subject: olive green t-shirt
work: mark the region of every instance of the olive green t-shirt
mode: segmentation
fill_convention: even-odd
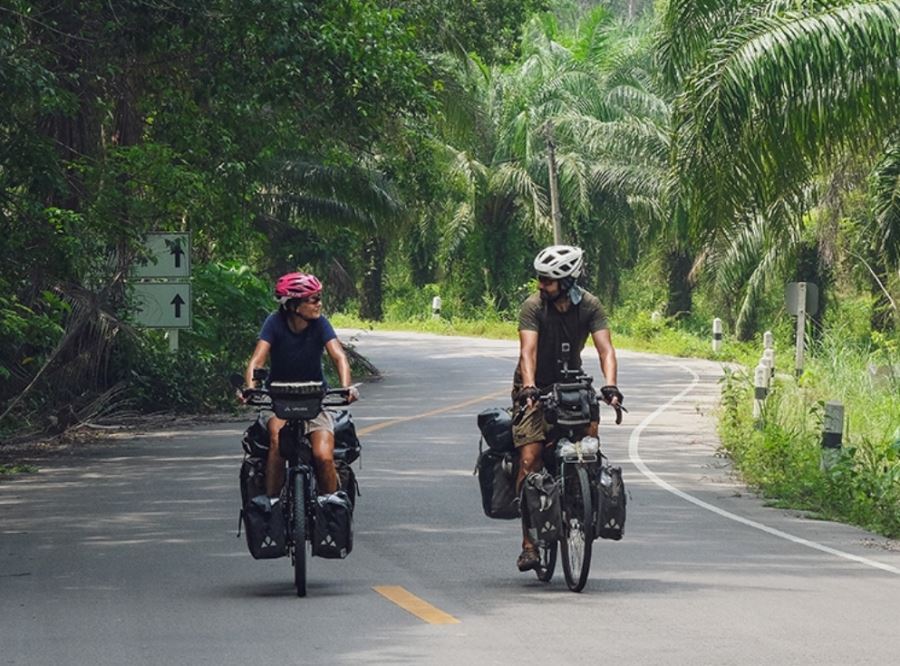
[[[538,331],[537,358],[535,376],[535,383],[538,388],[544,388],[553,383],[561,380],[562,361],[567,359],[570,370],[582,368],[581,353],[589,335],[597,331],[608,328],[607,317],[598,298],[589,292],[583,291],[583,297],[578,305],[571,305],[565,313],[559,312],[553,304],[542,301],[539,294],[531,295],[523,304],[520,311],[518,330]],[[514,386],[522,386],[521,367],[517,366],[514,377]],[[561,350],[562,343],[569,343],[569,353],[564,360]]]

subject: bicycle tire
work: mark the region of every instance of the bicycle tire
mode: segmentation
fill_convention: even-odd
[[[303,473],[298,472],[293,475],[292,520],[292,556],[294,571],[294,581],[298,597],[306,597],[306,542],[307,538],[306,501],[306,478]]]
[[[564,573],[567,585],[572,592],[580,592],[587,582],[591,562],[593,537],[591,492],[587,474],[584,468],[578,464],[565,464],[563,470],[565,475],[563,505],[563,531],[561,546]]]
[[[558,542],[554,541],[548,544],[539,546],[538,550],[540,557],[540,562],[539,566],[535,571],[538,579],[543,582],[549,582],[552,578],[554,573],[557,557]]]

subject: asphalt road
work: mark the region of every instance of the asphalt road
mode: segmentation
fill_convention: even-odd
[[[355,335],[359,350],[385,372],[383,381],[365,385],[353,412],[364,443],[353,553],[344,561],[310,560],[308,598],[295,597],[289,560],[254,561],[236,536],[241,423],[229,422],[127,436],[86,456],[55,460],[35,474],[0,483],[0,664],[427,664],[623,663],[633,664],[900,664],[900,546],[860,530],[767,507],[730,478],[727,460],[717,456],[713,413],[721,368],[713,363],[620,352],[620,384],[631,412],[618,428],[607,409],[600,434],[606,454],[624,469],[629,498],[626,537],[619,543],[596,541],[591,577],[582,594],[568,592],[560,568],[549,585],[514,569],[521,539],[516,521],[491,521],[482,515],[474,470],[478,436],[474,415],[485,407],[506,404],[517,349],[507,342],[368,332]],[[389,585],[428,604],[422,619],[375,590]],[[587,349],[587,369],[598,371],[595,353]],[[456,623],[435,625],[426,620],[443,617]]]

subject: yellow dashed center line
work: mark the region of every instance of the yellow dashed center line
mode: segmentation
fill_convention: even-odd
[[[430,624],[459,624],[460,620],[448,614],[409,592],[401,586],[377,586],[373,588],[376,592],[415,616]]]
[[[373,590],[413,615],[430,624],[459,624],[460,620],[448,614],[409,592],[400,586],[375,586]],[[400,417],[362,428],[358,432],[359,436],[366,435],[391,426],[406,422],[425,418],[460,409],[482,402],[509,394],[508,389],[412,416]]]

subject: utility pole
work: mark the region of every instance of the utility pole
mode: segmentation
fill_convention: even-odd
[[[544,132],[548,149],[548,164],[551,204],[551,217],[553,229],[554,244],[558,245],[562,243],[561,214],[560,215],[555,154],[555,145],[553,135],[553,126],[550,121],[545,125]]]

